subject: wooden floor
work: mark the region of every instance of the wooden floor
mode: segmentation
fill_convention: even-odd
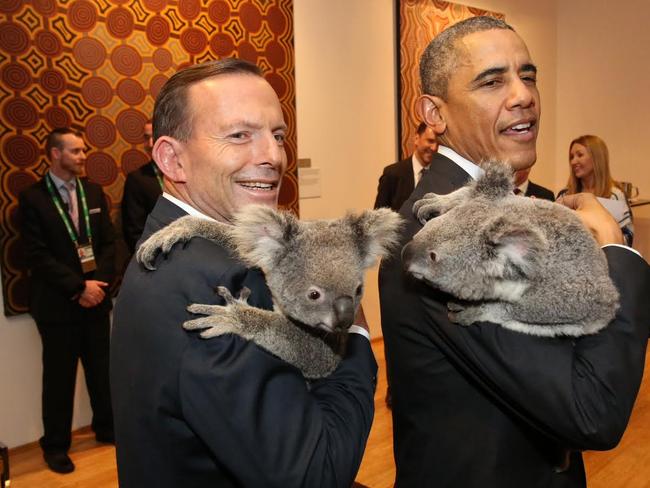
[[[34,444],[14,449],[10,451],[11,475],[11,488],[117,488],[115,452],[113,447],[96,443],[93,434],[86,428],[75,433],[70,454],[77,467],[76,471],[67,475],[59,475],[48,470],[42,459],[40,449]],[[645,378],[628,428],[619,446],[613,451],[584,453],[589,488],[650,488],[650,378],[650,373]],[[393,486],[395,471],[392,453],[392,434],[391,415],[384,402],[386,385],[383,343],[379,341],[372,344],[381,370],[375,399],[376,413],[366,452],[357,481],[371,488],[388,488]],[[646,360],[646,371],[650,366],[650,356]]]

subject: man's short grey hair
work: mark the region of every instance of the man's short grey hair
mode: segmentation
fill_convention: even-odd
[[[512,27],[502,20],[486,16],[478,16],[463,20],[449,27],[433,39],[426,48],[420,60],[420,74],[422,93],[446,99],[447,95],[449,79],[452,71],[457,67],[458,58],[457,41],[472,33],[495,29],[505,29],[515,31]]]

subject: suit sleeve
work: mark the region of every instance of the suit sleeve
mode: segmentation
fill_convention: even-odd
[[[514,414],[567,447],[573,449],[610,449],[618,443],[627,425],[642,378],[650,319],[650,309],[647,305],[647,298],[650,293],[650,272],[647,264],[633,252],[618,247],[607,247],[604,251],[608,259],[611,276],[620,293],[621,306],[612,322],[598,334],[577,338],[541,338],[510,331],[494,324],[481,324],[463,327],[444,321],[437,323],[449,353],[456,365],[478,381],[493,398]]]
[[[38,208],[38,204],[33,200],[37,197],[24,192],[19,195],[19,215],[21,226],[21,237],[25,254],[25,258],[31,272],[50,283],[53,287],[62,290],[64,294],[72,299],[77,294],[83,290],[85,285],[83,277],[60,260],[54,255],[48,244],[44,229],[52,223],[47,223]],[[63,238],[69,239],[67,235]]]
[[[143,232],[148,212],[145,206],[144,197],[144,192],[139,189],[134,174],[127,175],[124,190],[121,210],[122,218],[122,226],[124,239],[131,253],[135,253],[135,246]]]
[[[211,340],[195,339],[184,356],[180,384],[183,414],[193,429],[230,473],[245,486],[286,487],[350,487],[360,464],[373,417],[376,365],[368,340],[360,336],[351,336],[346,356],[334,373],[327,378],[307,384],[298,370],[238,336],[228,335]],[[245,283],[254,293],[261,283]]]
[[[385,168],[379,180],[377,194],[374,206],[375,209],[384,207],[391,208],[392,204],[392,196],[396,193],[397,179],[390,171]]]

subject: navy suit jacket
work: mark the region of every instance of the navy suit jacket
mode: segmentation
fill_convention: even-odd
[[[376,365],[368,339],[351,334],[347,355],[333,374],[308,386],[299,370],[277,358],[252,343],[230,334],[207,340],[182,328],[182,323],[195,317],[185,310],[190,303],[224,303],[214,291],[218,285],[227,286],[236,296],[244,285],[253,291],[248,303],[265,308],[272,307],[270,295],[260,271],[244,267],[222,246],[201,238],[194,238],[184,245],[176,245],[167,257],[157,259],[155,272],[146,271],[133,260],[129,266],[116,304],[111,347],[111,379],[119,481],[122,488],[161,487],[319,487],[350,487],[359,466],[373,418]],[[162,196],[147,221],[143,239],[186,213]]]
[[[608,260],[611,276],[621,295],[621,306],[614,321],[598,334],[579,338],[540,338],[508,330],[495,324],[485,323],[465,327],[450,323],[447,316],[447,296],[403,273],[399,252],[382,263],[379,276],[382,324],[387,359],[391,377],[397,487],[431,486],[472,488],[477,487],[585,487],[584,467],[578,449],[609,449],[616,445],[626,426],[642,377],[650,314],[646,299],[650,291],[650,272],[646,263],[630,250],[607,246],[604,251]],[[400,212],[408,221],[402,240],[404,245],[421,226],[411,212],[412,204],[426,192],[448,193],[461,186],[470,177],[448,158],[437,153],[430,168]],[[568,457],[570,461],[568,468],[559,474],[554,468],[566,463]]]
[[[127,175],[125,183],[121,208],[123,237],[131,253],[135,252],[135,245],[140,238],[144,229],[146,219],[153,209],[159,196],[161,195],[162,191],[154,169],[155,162],[152,161],[131,172]]]
[[[550,190],[540,185],[536,184],[529,180],[528,182],[528,186],[526,191],[525,196],[529,197],[533,196],[537,198],[545,199],[551,201],[555,201],[554,193]]]
[[[375,209],[383,207],[388,207],[397,212],[404,202],[412,194],[414,187],[414,178],[412,162],[412,157],[400,161],[392,164],[385,167],[379,180],[376,200],[374,206]]]

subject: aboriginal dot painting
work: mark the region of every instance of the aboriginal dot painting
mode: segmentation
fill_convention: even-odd
[[[52,128],[67,126],[82,130],[88,147],[86,174],[92,180],[104,186],[115,222],[118,216],[125,175],[149,160],[143,150],[143,125],[152,113],[156,95],[169,77],[184,66],[225,57],[238,57],[257,63],[279,96],[289,128],[286,145],[289,169],[282,185],[281,206],[298,212],[298,195],[296,169],[295,99],[292,0],[0,0],[0,167],[2,186],[0,194],[1,220],[2,276],[5,313],[9,315],[27,312],[27,282],[21,255],[16,218],[17,198],[20,191],[44,175],[48,168],[44,147],[45,138]]]
[[[439,0],[397,0],[396,10],[399,14],[397,20],[398,43],[399,47],[397,65],[399,71],[398,82],[398,96],[400,109],[399,124],[400,159],[404,159],[412,153],[413,147],[413,140],[417,127],[421,122],[415,110],[415,103],[421,92],[420,88],[419,61],[430,40],[449,26],[470,17],[486,15],[505,20],[505,15],[481,9]]]

